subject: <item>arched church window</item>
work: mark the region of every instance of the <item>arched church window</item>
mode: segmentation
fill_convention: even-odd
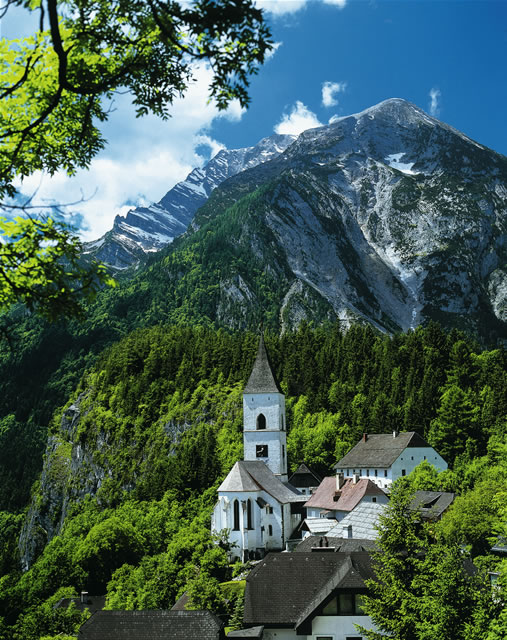
[[[239,501],[236,499],[233,504],[233,530],[239,530],[240,526],[240,516],[239,505]]]
[[[266,419],[264,415],[265,414],[260,413],[257,417],[257,429],[266,429]]]
[[[252,518],[252,503],[250,499],[248,499],[247,502],[247,529],[253,529]]]

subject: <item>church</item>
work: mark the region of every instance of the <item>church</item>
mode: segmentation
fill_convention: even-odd
[[[218,489],[218,500],[212,516],[212,532],[219,532],[225,529],[229,531],[229,540],[233,545],[231,556],[245,561],[251,558],[262,558],[267,552],[284,550],[290,537],[301,521],[303,506],[308,498],[288,482],[287,467],[285,398],[273,373],[262,335],[251,374],[243,393],[243,426],[244,460],[236,463]]]

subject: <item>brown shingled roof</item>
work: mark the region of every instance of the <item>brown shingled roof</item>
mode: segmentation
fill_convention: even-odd
[[[369,495],[386,495],[375,483],[368,479],[361,479],[354,483],[353,479],[347,479],[342,486],[339,495],[336,495],[336,476],[325,477],[319,486],[304,506],[329,510],[350,511],[354,509],[364,496]]]

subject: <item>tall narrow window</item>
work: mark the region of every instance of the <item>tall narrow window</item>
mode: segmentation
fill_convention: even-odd
[[[253,529],[252,518],[252,504],[250,499],[248,499],[247,502],[247,529]]]
[[[273,535],[273,529],[272,525],[268,525],[268,535],[271,536]]]
[[[240,518],[239,505],[239,501],[236,499],[233,504],[233,530],[239,530],[240,526]]]
[[[264,415],[265,414],[260,413],[257,417],[257,429],[266,429],[266,419]]]

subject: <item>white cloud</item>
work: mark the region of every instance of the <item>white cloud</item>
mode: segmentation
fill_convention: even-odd
[[[438,116],[440,112],[440,101],[441,93],[438,88],[432,88],[429,93],[430,99],[429,107],[429,111],[432,116]]]
[[[341,9],[345,7],[347,0],[323,0],[324,4],[334,5],[335,6]]]
[[[273,45],[272,49],[267,52],[265,56],[265,61],[266,61],[272,58],[280,47],[282,46],[283,42],[274,42]]]
[[[256,0],[256,5],[268,13],[277,16],[296,12],[302,9],[309,4],[312,0],[261,0]],[[320,0],[325,4],[336,6],[337,8],[342,9],[346,4],[348,0]],[[320,1],[318,0],[313,0],[314,1]]]
[[[338,100],[335,96],[339,93],[344,92],[347,86],[346,82],[335,82],[325,81],[322,86],[322,102],[323,106],[328,107],[334,106],[338,104]]]
[[[234,121],[240,120],[244,111],[236,101],[227,111],[222,113],[212,104],[208,102],[208,86],[211,80],[211,71],[202,65],[195,72],[196,81],[190,85],[185,98],[176,100],[171,109],[171,119],[164,121],[152,115],[137,120],[134,116],[134,109],[127,95],[117,96],[113,105],[114,111],[102,129],[108,142],[106,149],[93,159],[88,170],[81,170],[71,179],[61,171],[52,177],[35,174],[21,182],[20,191],[28,196],[38,189],[35,204],[76,202],[84,197],[84,201],[68,209],[84,216],[85,224],[80,235],[85,240],[94,240],[110,229],[116,214],[122,213],[142,202],[146,204],[158,200],[179,181],[184,179],[193,168],[201,165],[209,158],[202,155],[201,150],[203,144],[209,148],[212,157],[224,146],[206,133],[215,118],[224,118]]]
[[[284,113],[281,120],[274,128],[275,132],[279,134],[288,134],[297,135],[308,129],[322,126],[316,115],[307,108],[301,101],[297,101],[295,105],[292,108],[289,114]]]

